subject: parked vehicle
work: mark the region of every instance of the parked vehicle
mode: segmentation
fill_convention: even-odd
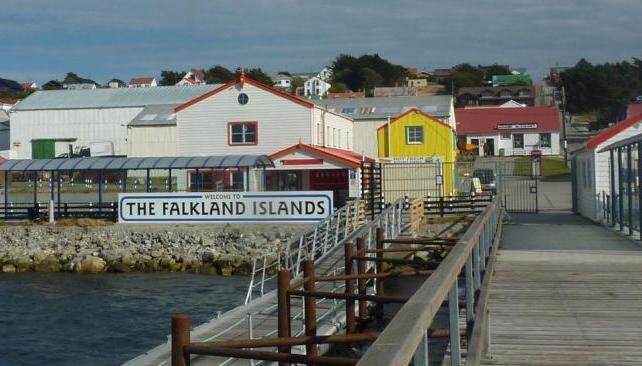
[[[475,169],[472,174],[473,178],[477,178],[480,180],[482,191],[491,193],[496,195],[496,176],[495,172],[491,169]]]

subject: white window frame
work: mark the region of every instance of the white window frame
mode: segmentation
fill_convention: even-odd
[[[406,126],[405,129],[406,144],[411,145],[419,145],[424,144],[425,140],[424,131],[424,126]],[[420,129],[420,141],[411,141],[411,138],[410,133],[411,129]],[[413,138],[417,138],[416,134],[415,132]]]

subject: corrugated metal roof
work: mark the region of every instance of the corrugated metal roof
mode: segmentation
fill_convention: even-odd
[[[215,169],[257,167],[275,167],[272,161],[267,155],[226,155],[224,156],[167,157],[152,157],[138,158],[116,157],[96,157],[61,159],[28,159],[8,160],[0,165],[0,171],[48,171],[113,170],[158,169]]]
[[[452,96],[448,95],[438,95],[436,96],[410,96],[388,97],[357,98],[345,99],[334,99],[312,100],[318,106],[325,107],[332,112],[343,114],[355,120],[364,119],[381,119],[389,116],[394,117],[413,108],[419,109],[435,117],[446,117],[450,115],[450,110],[452,102]]]
[[[37,91],[26,98],[12,109],[16,111],[58,109],[78,109],[101,108],[136,107],[152,105],[166,105],[171,104],[178,105],[204,94],[221,86],[219,83],[210,85],[153,87],[145,88],[110,88],[90,90],[55,90]]]
[[[156,126],[167,125],[169,126],[176,125],[176,116],[174,110],[174,108],[178,105],[174,104],[168,105],[153,105],[145,107],[128,125],[131,126]]]

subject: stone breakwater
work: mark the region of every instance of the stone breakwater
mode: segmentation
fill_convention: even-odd
[[[247,224],[242,226],[218,225],[196,226],[126,226],[119,225],[91,227],[23,226],[6,226],[0,228],[0,272],[74,272],[89,273],[112,272],[130,272],[185,271],[209,274],[229,275],[250,273],[253,259],[267,255],[275,258],[278,251],[304,228],[295,226],[291,227]]]

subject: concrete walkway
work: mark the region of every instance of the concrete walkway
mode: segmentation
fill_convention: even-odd
[[[633,242],[587,220],[567,212],[545,212],[538,215],[512,215],[511,222],[504,225],[503,235],[490,287],[490,355],[483,361],[485,365],[642,365],[642,348],[640,342],[642,333],[642,250]]]

